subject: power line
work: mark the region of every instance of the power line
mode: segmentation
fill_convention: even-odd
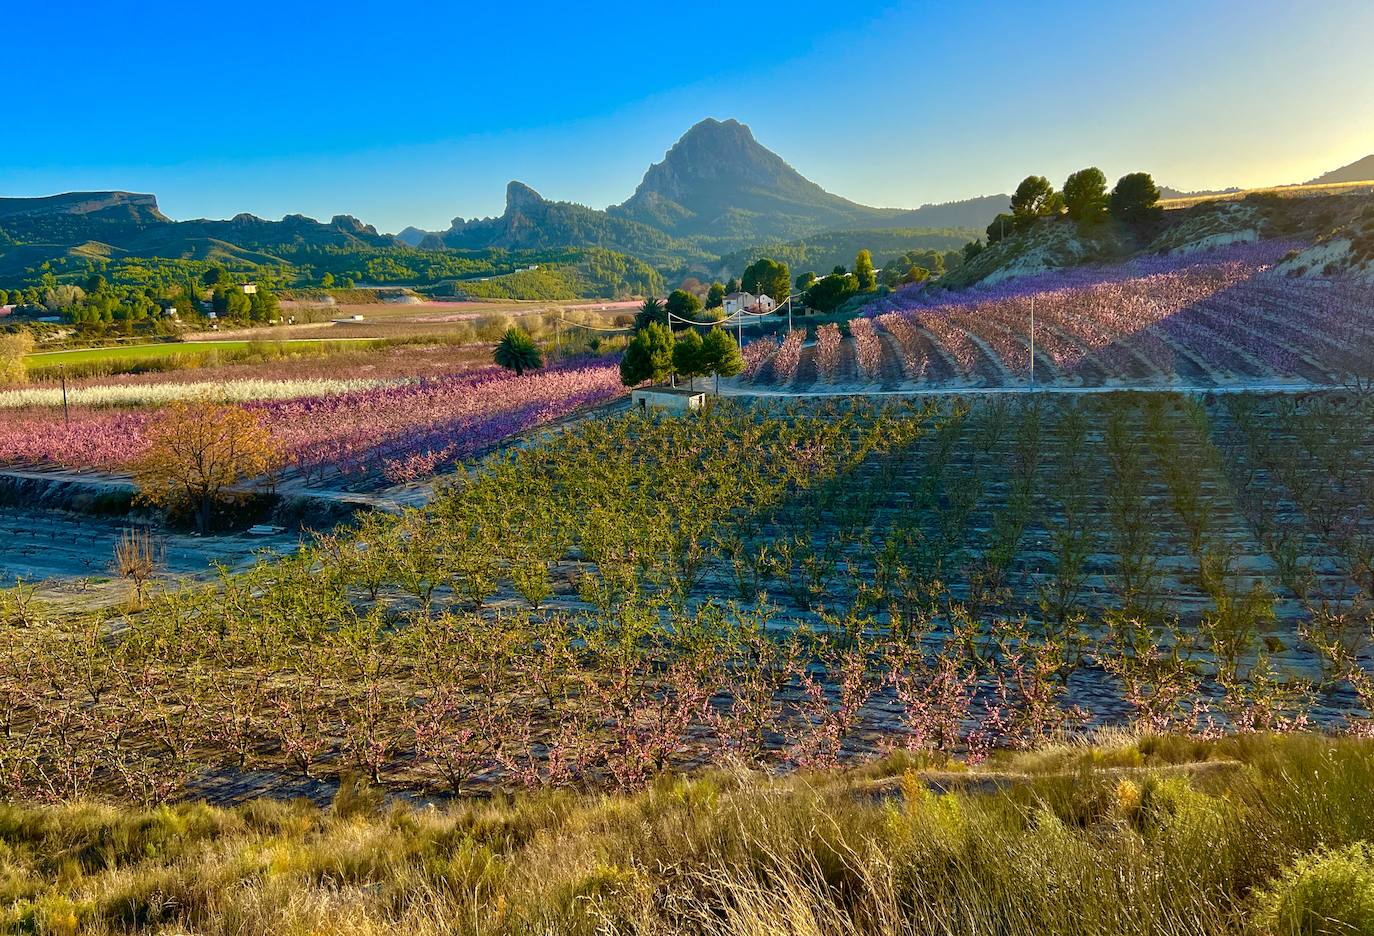
[[[707,327],[716,326],[733,325],[744,322],[746,316],[755,319],[763,318],[772,315],[774,312],[764,312],[760,313],[750,312],[742,308],[719,320],[703,322],[689,319],[671,312],[667,312],[670,323],[674,321],[685,324]]]
[[[602,326],[595,326],[569,320],[565,318],[559,317],[557,321],[573,326],[595,331],[621,333],[633,330],[632,326],[604,327]]]

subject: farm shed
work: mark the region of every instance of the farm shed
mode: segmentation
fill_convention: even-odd
[[[672,413],[682,413],[703,408],[707,394],[706,390],[695,390],[666,386],[655,386],[632,391],[632,406],[639,409],[659,408]]]

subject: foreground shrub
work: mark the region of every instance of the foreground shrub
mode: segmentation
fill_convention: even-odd
[[[1342,849],[1325,850],[1300,858],[1284,871],[1279,880],[1259,894],[1256,927],[1258,932],[1275,936],[1348,936],[1374,934],[1374,848],[1367,842],[1359,842]]]
[[[32,352],[34,345],[33,336],[26,331],[9,334],[0,334],[0,386],[23,383],[27,378],[27,369],[24,356]]]

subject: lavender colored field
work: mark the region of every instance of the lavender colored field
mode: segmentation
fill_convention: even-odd
[[[202,382],[327,380],[340,378],[397,381],[413,378],[450,376],[488,365],[491,359],[490,347],[480,345],[408,345],[376,347],[358,344],[356,348],[332,354],[292,356],[260,362],[230,363],[137,373],[125,373],[75,378],[69,374],[66,382],[69,388],[116,387],[135,387]],[[60,389],[58,379],[30,382],[24,388]]]
[[[520,378],[490,366],[466,373],[314,398],[279,400],[251,404],[284,447],[292,469],[311,481],[337,474],[396,482],[413,481],[518,432],[550,422],[583,407],[608,401],[624,393],[615,364],[589,363],[550,368]],[[10,465],[52,465],[64,468],[115,471],[128,468],[144,452],[146,427],[154,409],[125,411],[80,407],[72,409],[68,425],[60,409],[46,408],[11,409],[0,416],[0,458]]]
[[[1374,372],[1374,286],[1341,280],[1282,277],[1271,269],[1294,245],[1263,241],[1197,255],[1155,257],[1116,267],[1074,268],[955,293],[909,286],[873,303],[863,313],[877,325],[878,336],[865,324],[844,341],[853,354],[836,353],[832,336],[817,334],[817,342],[769,364],[763,348],[747,354],[756,383],[820,389],[967,387],[1002,387],[1028,384],[1032,370],[1031,316],[1034,309],[1034,375],[1038,383],[1062,386],[1124,386],[1329,385]]]

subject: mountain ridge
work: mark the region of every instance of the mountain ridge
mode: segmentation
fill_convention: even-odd
[[[395,239],[378,233],[374,227],[348,215],[337,215],[325,223],[300,214],[286,215],[279,221],[266,220],[245,212],[226,220],[197,219],[174,221],[162,213],[153,194],[112,191],[106,192],[77,192],[33,198],[0,198],[0,272],[16,274],[41,261],[64,257],[111,258],[120,256],[200,260],[232,258],[255,264],[285,262],[272,254],[275,249],[303,246],[363,250],[395,246]]]
[[[1010,196],[998,194],[911,209],[869,207],[829,192],[800,174],[780,156],[758,143],[748,126],[737,121],[708,118],[691,127],[665,154],[664,159],[651,165],[628,200],[600,211],[577,203],[545,200],[531,187],[519,181],[509,182],[502,216],[475,220],[456,219],[446,231],[428,233],[409,227],[398,238],[423,248],[537,248],[588,243],[637,255],[663,268],[683,265],[694,268],[713,259],[758,244],[790,241],[833,231],[923,228],[981,230],[1006,204]]]
[[[620,218],[577,203],[547,200],[527,184],[514,180],[507,184],[505,211],[499,217],[470,220],[456,218],[447,231],[427,234],[417,245],[423,249],[453,248],[458,249],[537,249],[566,246],[597,246],[638,257],[658,266],[669,266],[685,261],[706,259],[706,252],[659,229],[628,218]]]

